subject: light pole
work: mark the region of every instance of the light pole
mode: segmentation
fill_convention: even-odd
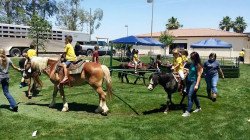
[[[154,6],[154,0],[147,0],[148,3],[152,3],[152,7],[151,16],[151,40],[152,38],[153,24],[153,20]],[[152,47],[150,45],[150,56],[152,52]]]
[[[127,29],[127,37],[128,35],[128,25],[125,25],[125,26]]]
[[[125,25],[125,26],[127,30],[127,38],[128,36],[128,25]],[[127,43],[124,51],[124,55],[125,55],[125,51],[127,51]]]

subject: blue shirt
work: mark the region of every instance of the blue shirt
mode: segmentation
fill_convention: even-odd
[[[218,74],[218,70],[220,69],[220,65],[218,61],[214,60],[216,61],[208,60],[204,63],[205,74],[208,75],[212,76],[216,74]]]

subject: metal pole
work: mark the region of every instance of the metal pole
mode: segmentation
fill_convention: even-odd
[[[151,38],[152,40],[152,36],[153,26],[153,18],[154,4],[154,0],[152,0],[152,11],[151,24]],[[152,50],[152,46],[150,46],[150,55],[151,57]]]

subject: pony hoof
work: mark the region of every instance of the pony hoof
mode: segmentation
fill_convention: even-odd
[[[108,114],[108,112],[102,112],[101,115],[103,116],[107,116]]]
[[[68,112],[68,109],[64,108],[63,107],[62,112]]]
[[[31,99],[33,97],[30,95],[29,94],[28,99]]]
[[[98,107],[95,111],[95,113],[102,113],[103,111],[104,110],[100,107]]]
[[[168,114],[168,111],[165,111],[162,113],[167,114]]]

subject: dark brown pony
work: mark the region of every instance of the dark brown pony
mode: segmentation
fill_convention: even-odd
[[[69,79],[67,83],[64,83],[73,86],[78,86],[83,85],[84,82],[87,82],[99,95],[99,105],[97,109],[94,111],[97,113],[107,114],[109,109],[108,108],[106,104],[106,93],[102,90],[103,79],[106,81],[107,91],[109,97],[111,97],[112,93],[112,88],[111,81],[110,72],[107,66],[91,62],[86,62],[80,67],[83,67],[81,73],[77,74],[69,75]],[[63,71],[61,68],[58,72],[54,72],[56,71],[58,61],[48,58],[39,57],[35,57],[31,59],[31,66],[33,70],[36,70],[41,71],[47,75],[50,79],[50,80],[54,85],[53,98],[49,106],[49,107],[53,107],[55,105],[55,101],[57,94],[58,90],[59,91],[63,101],[63,107],[62,111],[68,111],[69,109],[64,92],[64,84],[59,84],[62,79],[63,79],[64,75]]]
[[[121,69],[128,69],[132,71],[120,72],[118,72],[118,77],[121,78],[122,83],[123,81],[124,76],[125,78],[127,83],[129,83],[129,81],[127,76],[128,74],[126,73],[131,73],[135,74],[134,70],[134,66],[133,66],[132,62],[128,62],[120,64],[118,68]],[[138,76],[134,82],[135,85],[136,83],[140,78],[140,77],[144,77],[145,73],[146,72],[140,72],[140,70],[143,71],[145,71],[149,69],[155,69],[155,67],[151,64],[139,63],[138,66],[137,71],[138,69]],[[144,86],[145,84],[146,86],[145,82],[145,79],[143,79]]]

